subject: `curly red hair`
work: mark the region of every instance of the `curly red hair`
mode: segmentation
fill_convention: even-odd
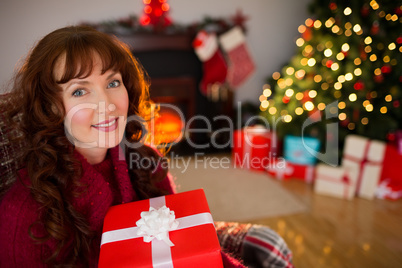
[[[120,72],[129,96],[128,117],[136,115],[140,118],[149,118],[149,85],[146,72],[135,59],[126,45],[109,35],[84,26],[71,26],[56,30],[47,35],[37,43],[16,75],[12,95],[10,118],[22,113],[21,121],[17,125],[23,133],[23,138],[27,145],[23,158],[30,180],[31,195],[41,206],[39,223],[43,225],[48,235],[44,237],[31,237],[37,241],[46,241],[51,238],[57,242],[56,251],[50,256],[45,256],[47,264],[64,266],[82,264],[86,266],[94,235],[90,230],[87,220],[75,210],[70,201],[80,193],[70,192],[78,185],[82,171],[81,166],[73,156],[73,146],[66,137],[64,127],[65,110],[61,96],[61,84],[78,77],[82,78],[91,74],[93,66],[93,54],[99,55],[102,60],[103,72],[111,69]],[[146,170],[128,170],[137,196],[143,199],[164,194],[155,186],[155,182],[165,177],[167,171],[152,173],[153,167]],[[129,120],[124,134],[129,144],[141,142],[146,134],[143,120]],[[125,149],[126,155],[135,152],[148,157],[161,158],[159,154],[145,145],[135,148],[126,145]],[[60,58],[65,55],[65,63],[64,74],[58,82],[54,77],[54,69]]]

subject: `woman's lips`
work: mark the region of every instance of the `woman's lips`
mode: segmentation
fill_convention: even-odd
[[[93,125],[91,126],[101,131],[108,132],[113,131],[117,128],[118,124],[118,118],[115,118],[113,119],[101,122],[100,124]]]

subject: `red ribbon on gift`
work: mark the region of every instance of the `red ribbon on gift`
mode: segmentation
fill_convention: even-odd
[[[366,144],[364,152],[363,159],[360,159],[356,157],[354,157],[350,155],[345,154],[343,157],[343,158],[353,162],[359,163],[360,166],[358,175],[356,183],[356,189],[355,191],[357,195],[359,192],[363,177],[363,170],[366,163],[369,162],[375,164],[380,164],[383,162],[379,161],[373,161],[368,159],[368,155],[371,144],[371,142],[369,139]]]
[[[368,142],[367,140],[366,146],[364,149],[363,159],[360,159],[356,157],[349,155],[345,154],[343,157],[343,158],[356,163],[359,163],[360,165],[359,171],[356,182],[356,191],[355,189],[356,194],[359,192],[360,186],[362,182],[363,176],[363,169],[365,164],[370,161],[367,158],[368,153],[370,148],[371,143],[370,139]]]
[[[351,161],[359,163],[360,161],[360,167],[357,180],[356,183],[356,187],[355,191],[357,194],[360,188],[362,178],[363,170],[365,163],[368,162],[367,156],[369,151],[370,143],[370,141],[369,140],[366,144],[363,156],[363,159],[361,160],[355,157],[353,157],[349,155],[344,155],[344,158]]]

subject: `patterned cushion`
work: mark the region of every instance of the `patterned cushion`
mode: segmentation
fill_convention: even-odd
[[[7,107],[6,105],[9,95],[5,94],[0,96],[0,198],[16,178],[16,172],[22,165],[21,161],[22,151],[24,144],[22,141],[16,142],[11,140],[17,137],[21,137],[22,133],[16,129],[14,129],[7,123],[6,116]],[[15,117],[18,122],[21,118],[21,113]]]

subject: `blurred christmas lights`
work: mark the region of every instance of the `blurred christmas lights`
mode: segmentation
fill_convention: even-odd
[[[402,36],[393,42],[386,44],[379,42],[374,42],[373,38],[380,32],[380,25],[378,21],[373,22],[371,29],[363,28],[356,20],[344,21],[340,25],[341,21],[332,16],[325,20],[307,18],[304,23],[297,28],[302,37],[297,38],[295,43],[301,50],[301,57],[296,58],[298,63],[293,66],[288,66],[281,71],[273,73],[272,77],[276,82],[277,88],[275,93],[281,95],[283,99],[278,99],[278,106],[266,100],[274,94],[270,87],[264,89],[260,99],[261,105],[261,110],[267,111],[271,115],[276,115],[279,107],[284,107],[279,111],[283,122],[288,123],[292,122],[295,116],[302,116],[306,111],[310,113],[317,109],[323,111],[327,105],[318,96],[325,91],[331,90],[333,97],[340,100],[336,108],[346,111],[339,114],[339,120],[343,121],[349,130],[356,130],[356,124],[369,125],[369,117],[363,117],[357,121],[358,115],[356,108],[352,109],[355,113],[349,114],[352,107],[359,103],[363,105],[365,111],[370,113],[375,111],[385,114],[389,112],[389,107],[382,105],[376,108],[372,100],[378,96],[377,92],[371,89],[367,94],[366,99],[362,99],[363,95],[349,92],[350,88],[360,93],[372,86],[367,84],[367,62],[374,67],[372,75],[375,82],[380,83],[385,79],[385,75],[390,74],[398,63],[385,49],[390,52],[397,49],[402,53]],[[340,47],[334,46],[333,39],[325,40],[325,35],[322,42],[309,42],[315,31],[321,31],[320,28],[325,26],[331,32],[339,36],[344,36],[344,41]],[[371,11],[363,9],[355,13],[351,6],[342,8],[343,14],[350,18],[359,13],[367,14]],[[402,21],[397,14],[391,14],[380,10],[377,14],[389,21]],[[395,107],[399,107],[401,103],[397,100],[393,101],[391,90],[389,95],[385,96],[385,101]],[[368,9],[378,10],[380,7],[376,1],[372,0]],[[334,1],[328,5],[333,12],[337,12],[339,7]],[[361,39],[361,43],[357,46],[353,36],[363,35],[367,35]],[[310,85],[312,89],[302,92],[299,83],[303,83],[304,86]],[[346,59],[353,62],[354,68],[342,64]],[[301,104],[291,106],[287,104],[296,100]],[[320,66],[325,66],[328,71],[319,71]],[[399,91],[400,89],[394,89],[394,94]],[[281,106],[281,102],[287,105]],[[329,71],[333,73],[324,73]]]

